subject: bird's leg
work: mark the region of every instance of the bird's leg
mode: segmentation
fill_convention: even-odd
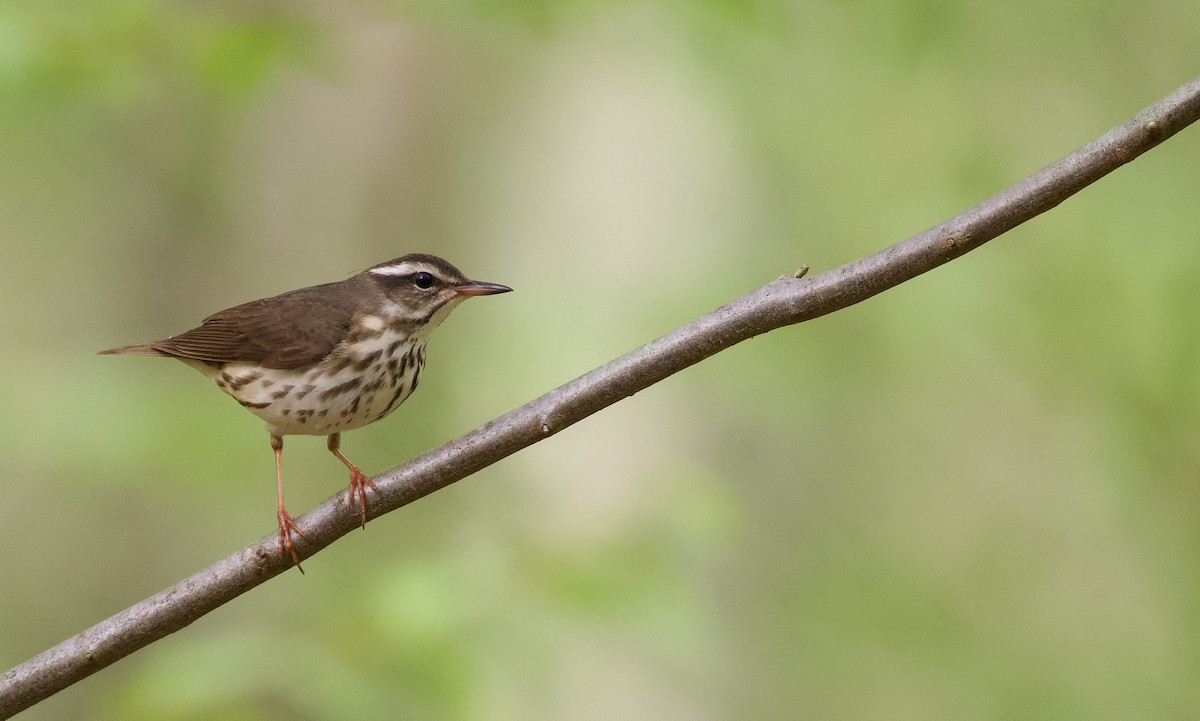
[[[357,495],[358,501],[358,509],[361,520],[361,525],[365,530],[366,514],[366,492],[367,486],[378,494],[379,490],[374,482],[340,452],[340,433],[335,433],[328,436],[328,449],[340,460],[346,465],[350,472],[350,481],[348,493],[348,501],[353,507]]]
[[[271,446],[274,450],[277,480],[279,540],[279,550],[282,557],[285,553],[285,548],[289,552],[297,569],[303,573],[296,550],[294,541],[291,535],[293,531],[302,537],[306,537],[284,506],[282,483],[282,454],[283,442],[282,437],[271,434]]]

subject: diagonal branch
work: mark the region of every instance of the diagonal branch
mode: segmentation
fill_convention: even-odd
[[[934,227],[872,255],[811,278],[782,277],[697,320],[576,379],[444,445],[374,477],[381,493],[370,507],[372,517],[390,512],[474,473],[732,345],[783,326],[802,322],[850,306],[954,259],[1055,206],[1093,182],[1149,150],[1200,118],[1200,80],[1199,76],[1094,141],[1009,188]],[[0,676],[0,718],[7,718],[185,625],[289,568],[290,564],[278,554],[274,531],[252,545],[46,651]],[[301,558],[311,556],[358,526],[359,518],[342,491],[298,519],[306,535],[296,547]]]

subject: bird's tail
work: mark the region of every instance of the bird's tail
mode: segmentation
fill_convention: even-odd
[[[169,354],[163,352],[156,349],[150,344],[134,344],[101,351],[97,354],[104,355],[123,355],[154,356],[169,357]]]

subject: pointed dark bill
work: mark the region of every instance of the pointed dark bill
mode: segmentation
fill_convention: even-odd
[[[459,295],[468,297],[498,294],[512,291],[513,289],[507,286],[501,284],[479,281],[470,281],[464,284],[454,287],[455,292]]]

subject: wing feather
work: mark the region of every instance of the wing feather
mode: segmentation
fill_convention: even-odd
[[[341,283],[332,283],[298,290],[236,306],[209,316],[196,328],[151,345],[155,350],[175,356],[209,362],[224,363],[242,362],[255,363],[271,369],[291,369],[315,363],[327,355],[346,337],[359,303],[352,293],[339,292]]]

